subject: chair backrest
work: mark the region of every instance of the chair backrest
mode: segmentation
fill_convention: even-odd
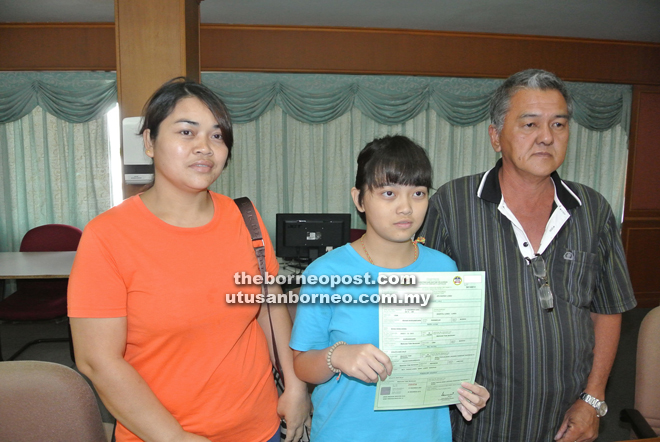
[[[76,251],[82,234],[80,229],[73,226],[61,224],[47,224],[30,229],[25,235],[22,240],[20,248],[20,252],[53,251]],[[17,280],[17,288],[22,291],[38,292],[42,293],[49,292],[54,296],[61,297],[66,295],[68,279],[52,279],[48,280],[38,279],[26,279],[24,280]]]
[[[97,400],[90,386],[79,373],[61,364],[39,361],[11,361],[0,363],[0,440],[7,441],[36,442],[52,441],[87,442],[107,442],[106,436]]]
[[[660,338],[660,306],[650,311],[643,320],[641,324],[638,338],[635,395],[635,407],[645,418],[656,433],[660,435],[660,369],[660,346],[659,342]]]
[[[20,252],[45,251],[76,251],[82,234],[82,231],[76,227],[62,224],[47,224],[30,229],[25,235],[22,240],[20,248]]]

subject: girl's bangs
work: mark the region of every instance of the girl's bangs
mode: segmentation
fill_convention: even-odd
[[[367,184],[369,188],[376,188],[391,185],[421,186],[432,188],[432,172],[430,167],[425,167],[425,162],[418,163],[411,161],[382,161],[374,165],[373,173],[367,175],[373,177],[373,181]]]

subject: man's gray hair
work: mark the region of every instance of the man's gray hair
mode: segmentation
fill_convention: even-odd
[[[499,86],[492,96],[490,104],[490,113],[491,123],[500,133],[503,127],[505,117],[510,107],[510,102],[513,95],[521,89],[552,90],[556,90],[561,93],[566,102],[569,119],[572,115],[573,111],[573,103],[569,92],[564,82],[554,74],[545,70],[535,69],[528,69],[512,75]]]

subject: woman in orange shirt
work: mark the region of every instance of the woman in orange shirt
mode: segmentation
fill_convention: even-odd
[[[309,415],[309,401],[305,384],[294,377],[289,339],[291,323],[285,306],[271,305],[272,320],[287,388],[279,399],[273,382],[269,352],[271,336],[266,309],[257,304],[226,304],[227,293],[260,293],[261,286],[238,286],[233,276],[237,273],[260,274],[251,239],[237,205],[228,197],[207,190],[219,176],[230,157],[233,140],[231,121],[223,102],[207,88],[195,82],[178,77],[162,86],[147,102],[141,131],[147,155],[154,160],[154,182],[151,188],[96,217],[85,228],[69,282],[69,313],[78,368],[92,380],[104,404],[117,419],[117,441],[279,441],[280,416],[287,420],[287,441],[298,440]],[[259,218],[266,245],[266,265],[268,273],[277,274],[278,266],[267,232]],[[272,293],[281,293],[279,286],[270,286]]]

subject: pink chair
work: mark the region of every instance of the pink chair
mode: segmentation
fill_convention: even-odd
[[[97,400],[90,386],[78,372],[61,364],[39,361],[13,361],[0,363],[0,429],[0,439],[4,441],[38,442],[51,441],[84,442],[106,442],[111,440],[113,425],[102,423],[102,418]]]
[[[643,320],[640,328],[638,340],[636,375],[635,402],[635,407],[646,419],[656,434],[660,434],[660,376],[658,376],[658,368],[660,364],[660,345],[658,341],[660,337],[660,306],[650,311]]]
[[[0,301],[0,321],[15,322],[50,320],[67,317],[67,291],[68,279],[22,279],[17,281],[17,291]],[[82,232],[78,227],[60,224],[48,224],[31,229],[25,234],[20,247],[20,252],[53,251],[76,251]],[[29,342],[11,356],[8,360],[13,360],[29,347],[35,344],[45,342],[71,342],[70,336],[66,338],[39,339]],[[0,362],[2,359],[1,344],[0,346]],[[71,348],[71,355],[73,360],[73,353]]]
[[[635,398],[634,409],[624,409],[621,413],[621,419],[630,423],[634,434],[640,439],[657,437],[660,433],[660,377],[657,370],[660,365],[660,345],[658,341],[660,337],[660,305],[651,310],[644,318],[641,324],[638,337],[636,367],[635,390]]]

